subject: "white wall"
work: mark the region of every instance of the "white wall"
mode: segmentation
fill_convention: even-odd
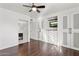
[[[21,19],[26,19],[27,17],[27,16],[14,12],[11,11],[6,9],[0,8],[0,50],[3,49],[17,45],[18,45],[18,20]]]

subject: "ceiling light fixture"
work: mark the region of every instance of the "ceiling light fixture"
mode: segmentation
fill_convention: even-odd
[[[37,9],[38,8],[34,7],[33,6],[32,11],[37,11]]]

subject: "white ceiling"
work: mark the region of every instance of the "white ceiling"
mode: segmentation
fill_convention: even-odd
[[[8,9],[12,11],[18,12],[24,14],[25,14],[33,18],[36,18],[42,15],[43,16],[49,15],[49,14],[57,12],[71,8],[78,7],[79,5],[79,3],[35,3],[35,5],[45,5],[46,6],[45,9],[40,9],[41,12],[40,13],[34,12],[27,12],[31,9],[27,7],[23,7],[22,5],[24,4],[29,5],[31,5],[31,3],[0,3],[0,7],[3,8]]]
[[[43,16],[51,14],[65,10],[71,9],[72,8],[79,7],[79,3],[49,3],[47,6],[47,7],[43,13],[41,13],[42,16],[45,15]]]
[[[0,7],[3,8],[13,11],[17,12],[28,15],[29,16],[34,18],[38,16],[40,14],[36,12],[32,12],[34,11],[30,12],[28,11],[32,8],[24,7],[23,8],[23,4],[28,5],[32,6],[31,5],[33,4],[29,3],[0,3]],[[37,5],[44,5],[46,4],[39,3],[34,4]],[[41,12],[43,9],[40,9]]]

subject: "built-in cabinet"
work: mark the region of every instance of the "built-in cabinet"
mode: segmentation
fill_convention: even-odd
[[[48,19],[49,26],[48,29],[46,30],[47,34],[47,42],[53,44],[57,45],[58,41],[58,17],[57,16],[53,16],[49,18]]]
[[[75,13],[73,13],[71,17],[72,19],[72,24],[71,22],[72,26],[71,29],[72,27],[72,34],[71,32],[72,36],[71,34],[72,39],[71,37],[73,43],[75,44],[72,44],[72,46],[79,49],[79,12]]]
[[[44,21],[47,21],[45,20],[44,19],[43,24],[46,26],[43,26],[43,32],[42,30],[43,35],[42,33],[43,39],[42,40],[47,42],[53,44],[60,46],[65,46],[63,47],[71,48],[77,50],[79,50],[79,8],[71,8],[73,9],[66,10],[53,15],[52,14],[52,18],[53,16],[57,16],[57,21],[55,21],[57,25],[57,27],[56,25],[53,29],[53,24],[55,24],[53,21],[53,19],[49,20],[50,24],[49,22],[50,26],[46,25],[49,23]],[[55,30],[51,30],[56,28],[58,29],[54,31]],[[44,24],[45,23],[47,24]]]
[[[59,28],[60,27],[62,28],[58,30],[61,31],[59,33],[62,38],[61,40],[59,39],[62,44],[60,44],[66,47],[74,49],[79,50],[79,11],[74,11],[70,13],[65,14],[67,13],[65,13],[58,17],[60,18],[58,19],[62,19],[58,21],[60,22],[58,23],[62,23],[61,24],[61,27],[60,24],[59,24]]]
[[[57,45],[58,41],[58,31],[46,31],[47,33],[47,42],[52,44]]]

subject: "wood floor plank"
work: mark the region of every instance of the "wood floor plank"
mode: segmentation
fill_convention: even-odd
[[[64,47],[60,47],[52,44],[46,43],[38,40],[34,40],[32,38],[30,43],[24,43],[14,47],[8,48],[9,49],[0,50],[0,56],[79,56],[79,51],[71,49]]]

